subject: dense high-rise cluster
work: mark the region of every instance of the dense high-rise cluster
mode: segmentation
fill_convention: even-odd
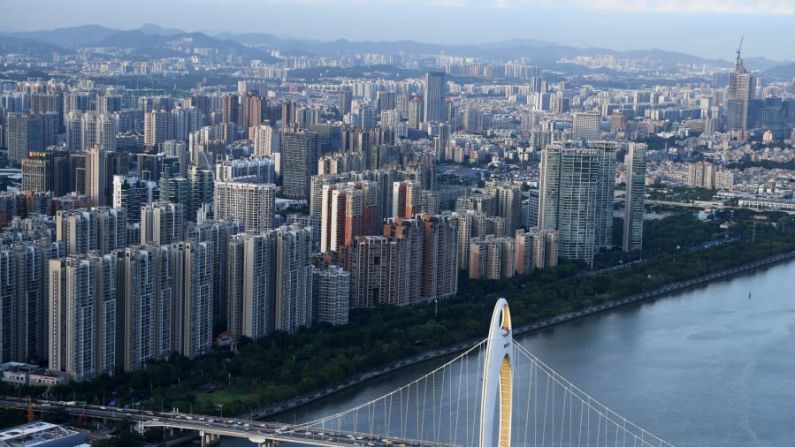
[[[337,80],[331,85],[302,85],[304,96],[269,79],[240,80],[235,92],[219,86],[195,88],[182,94],[152,95],[141,91],[90,83],[25,81],[0,87],[1,127],[10,165],[19,166],[20,179],[2,177],[0,198],[0,360],[39,363],[79,381],[134,370],[176,354],[192,358],[210,352],[218,335],[259,339],[277,332],[292,333],[316,324],[347,325],[351,310],[384,305],[401,306],[450,298],[459,291],[459,275],[494,281],[557,266],[559,258],[591,261],[598,251],[613,248],[613,205],[619,153],[626,145],[615,139],[604,141],[602,115],[583,108],[569,118],[563,135],[555,124],[541,124],[546,131],[526,134],[527,141],[543,151],[509,151],[501,139],[512,138],[505,116],[470,100],[448,71],[430,70],[423,78],[395,81]],[[624,249],[641,249],[646,149],[639,145],[628,146]],[[548,94],[538,71],[511,68],[511,76],[527,76],[531,87],[510,89],[509,94]],[[559,113],[567,113],[573,104],[558,91],[552,100]],[[540,159],[540,175],[527,169]],[[37,109],[25,108],[35,94]]]

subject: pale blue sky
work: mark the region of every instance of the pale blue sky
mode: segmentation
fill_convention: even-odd
[[[731,59],[740,35],[746,35],[745,55],[795,61],[795,0],[0,0],[0,29],[9,31],[43,29],[84,24],[98,24],[119,28],[135,28],[147,22],[194,31],[266,32],[283,36],[320,39],[383,40],[408,39],[441,43],[483,43],[515,38],[532,38],[579,46],[598,46],[622,50],[657,48],[687,52],[702,56]]]

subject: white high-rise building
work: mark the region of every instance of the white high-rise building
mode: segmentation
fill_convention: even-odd
[[[281,139],[281,173],[283,180],[282,192],[286,197],[294,199],[309,199],[310,178],[317,173],[318,161],[320,157],[320,145],[317,133],[303,130],[283,132]]]
[[[614,198],[617,160],[616,156],[618,148],[616,142],[600,141],[589,141],[588,148],[596,151],[600,159],[598,164],[599,168],[599,175],[596,200],[597,202],[597,211],[595,233],[595,247],[597,250],[602,248],[609,249],[613,247],[613,224]]]
[[[496,200],[496,215],[505,219],[506,234],[511,235],[522,226],[522,194],[521,187],[518,183],[504,182],[491,182],[486,184],[487,190],[492,191]]]
[[[558,263],[558,233],[556,230],[532,228],[533,234],[533,263],[536,269],[546,269],[555,267]]]
[[[254,129],[254,155],[271,157],[275,152],[279,152],[279,133],[269,124],[263,124]]]
[[[98,216],[86,209],[72,210],[58,211],[55,218],[56,228],[56,240],[63,243],[68,255],[86,254],[90,251],[98,249]]]
[[[76,152],[84,149],[82,142],[82,113],[74,110],[68,113],[65,119],[66,137],[66,149],[70,152]]]
[[[644,221],[646,160],[645,162],[646,145],[639,143],[630,143],[628,152],[625,161],[626,173],[627,177],[623,235],[623,251],[628,252],[641,250],[642,246]]]
[[[469,278],[476,279],[492,279],[496,280],[513,277],[516,272],[516,248],[515,239],[510,237],[500,237],[496,238],[492,235],[472,238],[470,244]]]
[[[56,215],[55,221],[56,225],[56,239],[64,243],[67,254],[85,254],[91,251],[97,250],[104,254],[123,248],[127,245],[126,233],[127,215],[126,210],[122,208],[96,207],[97,208],[59,211]]]
[[[96,146],[87,151],[85,159],[85,183],[86,193],[91,196],[95,204],[100,206],[110,202],[109,198],[105,196],[108,189],[106,182],[108,178],[107,172],[108,168],[107,152]]]
[[[457,292],[458,284],[458,239],[456,223],[449,215],[433,215],[425,214],[419,219],[422,233],[422,255],[423,263],[420,294],[422,299],[442,299],[454,296]]]
[[[350,273],[337,266],[333,265],[324,269],[313,268],[313,303],[315,307],[315,317],[316,321],[333,325],[343,325],[348,323],[349,319],[350,297]]]
[[[0,356],[3,362],[14,361],[28,363],[34,363],[46,360],[49,333],[48,310],[49,285],[48,266],[49,259],[65,256],[62,244],[52,243],[46,238],[35,241],[20,242],[0,247],[0,338]]]
[[[601,118],[598,113],[575,113],[573,116],[572,139],[576,141],[587,140],[598,140],[600,135],[600,128]]]
[[[228,250],[231,237],[242,232],[244,227],[244,222],[236,220],[205,220],[196,224],[191,223],[187,228],[185,239],[194,242],[207,242],[211,244],[214,265],[213,270],[213,305],[214,325],[221,326],[227,322],[229,305],[228,300],[229,286],[228,281],[228,273],[229,255]]]
[[[558,253],[562,259],[580,259],[590,264],[596,251],[596,228],[598,211],[597,192],[601,175],[599,165],[601,158],[597,151],[586,149],[571,149],[552,146],[542,151],[540,172],[539,225],[542,229],[559,230]]]
[[[745,68],[741,54],[738,48],[736,59],[735,69],[730,75],[728,88],[726,94],[726,124],[727,130],[739,129],[743,130],[747,129],[749,124],[748,115],[750,101],[753,96],[753,87],[756,78]]]
[[[159,111],[153,110],[144,114],[144,144],[146,147],[153,148],[166,141],[174,138],[174,126],[172,114],[164,110]]]
[[[183,204],[158,202],[159,203],[149,203],[141,207],[141,227],[140,232],[141,240],[141,244],[154,244],[158,246],[166,245],[183,240],[184,230],[184,208]]]
[[[155,199],[157,192],[157,182],[141,180],[133,176],[113,175],[113,191],[112,206],[115,208],[126,208],[129,222],[139,222],[141,207],[151,202]]]
[[[225,160],[217,162],[215,166],[215,181],[237,181],[255,183],[275,183],[275,165],[274,160],[264,157],[251,157],[253,158]]]
[[[229,243],[228,266],[229,302],[229,331],[234,335],[258,339],[273,333],[275,329],[276,272],[275,267],[275,234],[273,231],[259,234],[246,233],[233,236]]]
[[[276,247],[275,330],[291,333],[302,327],[310,326],[313,318],[312,313],[313,308],[312,299],[312,268],[311,259],[312,233],[311,228],[300,228],[296,226],[285,226],[275,230]]]
[[[124,249],[127,245],[127,210],[123,208],[97,207],[99,208],[92,208],[91,212],[97,214],[97,227],[98,249],[101,253],[106,254],[116,250]]]
[[[214,183],[214,211],[216,220],[231,219],[240,220],[245,223],[245,230],[258,233],[273,228],[274,224],[276,188],[273,184],[238,182],[230,181],[223,181]]]
[[[183,177],[187,175],[189,165],[192,163],[189,156],[188,145],[184,140],[168,140],[161,143],[161,149],[160,153],[177,158],[179,169],[178,174]],[[202,157],[206,157],[205,153],[197,151],[196,158]]]
[[[85,151],[97,147],[104,151],[114,151],[116,148],[116,141],[117,127],[115,122],[112,117],[106,114],[100,114],[93,112],[87,112],[79,118],[81,132],[80,137],[80,147]],[[72,116],[69,120],[70,127],[73,127],[72,131],[76,130],[76,126],[77,116]],[[68,139],[75,138],[77,137],[70,134]]]
[[[209,352],[212,346],[213,336],[213,255],[210,243],[202,242],[177,242],[170,245],[170,265],[174,276],[173,289],[174,303],[172,340],[175,351],[190,358]]]
[[[457,244],[458,266],[458,270],[468,270],[469,260],[469,255],[470,239],[474,237],[473,230],[473,226],[474,212],[460,211],[462,212],[455,212],[451,214],[451,219],[456,220],[457,234]]]
[[[197,108],[193,107],[188,108],[178,107],[171,111],[173,127],[173,138],[180,141],[187,142],[191,132],[198,130],[201,126],[201,113]]]
[[[385,110],[380,112],[380,127],[384,129],[388,129],[398,134],[398,136],[403,136],[400,132],[401,116],[399,110]]]
[[[445,113],[446,77],[443,72],[429,72],[425,74],[424,83],[424,113],[423,122],[427,123],[432,122],[444,122]]]
[[[114,255],[78,255],[50,261],[49,268],[50,283],[49,298],[49,369],[66,372],[75,380],[80,381],[94,378],[103,373],[113,374],[117,366],[117,305],[115,259]]]
[[[124,371],[133,371],[144,367],[147,362],[158,359],[156,337],[157,301],[158,295],[157,290],[155,252],[145,246],[127,247],[118,257],[118,274],[120,289],[122,321],[122,363]]]

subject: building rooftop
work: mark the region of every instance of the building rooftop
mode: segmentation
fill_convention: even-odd
[[[23,447],[68,446],[77,446],[83,443],[84,437],[81,433],[66,429],[58,425],[52,424],[45,422],[35,422],[23,425],[0,431],[0,447]]]

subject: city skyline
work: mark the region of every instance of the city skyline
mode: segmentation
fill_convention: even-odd
[[[535,0],[175,0],[115,4],[85,1],[11,0],[0,6],[0,407],[5,425],[54,410],[106,447],[143,445],[142,435],[111,426],[113,419],[141,425],[146,440],[182,438],[185,430],[198,432],[202,445],[228,446],[226,437],[246,438],[259,447],[293,442],[354,447],[468,445],[509,447],[513,401],[536,431],[561,434],[549,442],[571,444],[576,422],[589,433],[583,443],[633,436],[647,447],[674,447],[649,435],[658,431],[675,444],[790,447],[795,415],[774,398],[795,393],[787,374],[793,363],[790,293],[784,288],[795,267],[795,56],[785,43],[795,0],[564,0],[548,4]],[[569,410],[594,410],[590,390],[634,421],[605,408],[584,419]],[[568,388],[539,396],[547,366],[551,380]],[[13,29],[47,29],[60,24],[99,24],[14,34]],[[433,364],[462,350],[461,363]],[[489,308],[496,302],[488,338],[483,339]],[[372,391],[374,386],[395,390],[374,401]],[[297,425],[265,422],[274,414]],[[501,419],[497,433],[487,428],[496,415]],[[411,381],[426,366],[435,372]],[[481,389],[480,408],[469,403]]]
[[[135,4],[107,5],[92,0],[63,4],[49,0],[34,0],[23,4],[6,4],[0,23],[6,32],[37,31],[94,24],[121,29],[136,29],[151,22],[163,27],[210,34],[235,33],[265,33],[291,39],[373,41],[409,40],[440,44],[474,45],[514,40],[539,40],[583,48],[602,48],[620,51],[658,49],[681,52],[704,57],[731,60],[729,49],[734,47],[740,35],[747,35],[746,52],[749,56],[778,60],[795,60],[795,53],[780,36],[785,34],[795,11],[791,2],[774,0],[758,1],[749,0],[715,1],[648,0],[643,2],[608,0],[589,2],[570,0],[551,6],[534,1],[516,0],[479,1],[469,0],[437,0],[429,2],[414,0],[399,4],[391,0],[364,2],[356,0],[269,0],[262,2],[247,0],[227,0],[220,2],[189,2],[179,0],[166,3],[144,0]],[[382,20],[393,15],[400,6],[406,13],[404,19]],[[46,17],[31,16],[28,12],[35,9],[50,10]],[[355,23],[355,26],[339,27],[340,23]],[[238,14],[243,8],[250,13]],[[691,39],[697,33],[700,39]],[[561,22],[566,25],[562,33]]]

